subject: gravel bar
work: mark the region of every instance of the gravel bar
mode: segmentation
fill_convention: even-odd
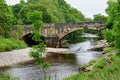
[[[0,67],[8,67],[15,64],[26,62],[33,60],[33,59],[29,57],[29,53],[31,48],[28,47],[28,48],[17,50],[10,51],[6,52],[0,52]],[[59,48],[47,48],[46,54],[48,52],[61,53],[70,53],[69,49]]]

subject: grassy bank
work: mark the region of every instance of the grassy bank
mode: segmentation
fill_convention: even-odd
[[[110,54],[109,57],[105,58],[107,57],[100,58],[97,62],[94,61],[92,62],[96,62],[95,63],[93,67],[93,70],[89,72],[83,72],[81,71],[77,74],[71,76],[63,80],[120,80],[120,75],[119,77],[120,69],[120,63],[119,65],[120,61],[120,57],[116,56],[117,55]]]
[[[22,41],[11,38],[6,38],[8,39],[1,37],[0,38],[0,52],[6,51],[10,51],[16,49],[21,49],[27,47],[27,45]]]

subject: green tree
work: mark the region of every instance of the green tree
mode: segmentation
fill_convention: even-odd
[[[22,2],[22,0],[21,1],[21,3],[19,4],[15,4],[17,5],[12,6],[13,11],[16,18],[17,19],[19,18],[23,20],[23,24],[31,24],[31,22],[27,20],[27,13],[37,11],[41,11],[43,13],[43,17],[42,21],[45,23],[56,23],[60,22],[58,23],[63,22],[80,22],[85,20],[84,16],[81,12],[76,9],[73,8],[63,0],[27,0],[27,3]]]
[[[42,26],[43,26],[43,21],[42,20],[43,16],[42,18],[43,13],[39,11],[35,11],[33,12],[29,12],[27,15],[28,21],[29,19],[31,23],[32,21],[33,30],[33,34],[39,34],[39,32]],[[33,40],[39,41],[39,38],[38,40],[36,39]]]
[[[107,27],[106,28],[110,29],[110,31],[111,29],[114,35],[114,43],[117,50],[118,48],[118,54],[120,57],[120,0],[111,0],[109,1],[108,2],[108,6],[107,10],[106,10],[109,17],[108,16],[107,26],[106,24]],[[106,37],[107,37],[107,36],[106,35]]]
[[[42,56],[43,57],[46,50],[46,46],[42,40],[40,40],[40,36],[41,36],[39,33],[40,30],[43,24],[42,19],[42,17],[43,13],[39,11],[35,11],[33,12],[29,12],[27,15],[28,21],[29,19],[32,23],[33,27],[33,40],[37,41],[38,43],[39,41],[39,45],[33,46],[30,52],[30,57],[34,58],[36,63],[37,64],[41,66],[43,71],[44,76],[44,80],[46,80],[46,71],[45,73],[46,69],[47,68],[51,65],[47,62],[45,62],[42,60]]]
[[[11,31],[12,19],[13,15],[12,14],[11,7],[8,7],[4,0],[0,0],[0,35],[6,37],[10,37],[11,35]]]
[[[92,22],[92,19],[90,18],[85,18],[85,21],[90,22]]]
[[[100,14],[96,14],[95,16],[94,14],[94,18],[93,21],[102,21],[106,22],[107,18],[106,16]]]
[[[28,5],[29,4],[37,3],[41,0],[27,0]]]
[[[114,42],[114,38],[115,36],[113,31],[109,29],[105,29],[107,30],[104,30],[103,35],[104,33],[104,37],[109,43]]]
[[[119,52],[118,54],[120,57],[120,0],[117,0],[117,4],[115,18],[114,16],[115,20],[113,24],[114,24],[115,40],[115,45]]]
[[[110,0],[107,2],[108,6],[106,10],[106,12],[108,15],[107,22],[105,28],[112,29],[113,27],[113,25],[115,18],[114,18],[116,14],[117,4],[117,2],[113,0]]]
[[[27,3],[23,0],[20,0],[20,4],[24,5],[25,4]]]

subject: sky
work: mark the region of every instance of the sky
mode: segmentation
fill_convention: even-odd
[[[105,15],[106,15],[105,10],[107,7],[107,1],[109,0],[64,0],[71,5],[73,7],[81,11],[85,16],[89,18],[93,18],[93,15],[100,13],[100,14]],[[14,4],[19,3],[20,0],[6,0],[7,4],[12,5]]]
[[[93,15],[100,13],[103,15],[106,15],[105,10],[107,7],[107,1],[109,0],[64,0],[68,2],[67,3],[71,4],[71,6],[78,9],[79,10],[87,17],[93,18]]]

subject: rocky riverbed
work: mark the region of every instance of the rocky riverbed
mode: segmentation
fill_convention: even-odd
[[[7,52],[0,52],[0,67],[10,67],[8,66],[16,64],[26,62],[33,60],[33,59],[29,57],[29,53],[31,48],[28,47],[28,48],[17,50],[15,50]],[[69,53],[70,52],[69,49],[57,48],[47,48],[46,53],[50,52],[61,53]]]
[[[104,48],[109,46],[109,44],[105,41],[107,40],[101,40],[97,42],[88,50],[97,51],[98,51],[102,52]]]
[[[31,48],[28,47],[28,48],[17,50],[15,50],[7,52],[0,52],[0,67],[10,67],[8,66],[16,64],[26,62],[33,60],[33,59],[29,57],[29,53]],[[44,55],[45,57],[46,53],[50,52],[57,53],[64,53],[62,54],[70,53],[74,53],[69,50],[70,49],[64,48],[47,48],[45,55]],[[102,49],[104,49],[102,48],[109,45],[105,42],[107,41],[102,40],[98,42],[89,50],[93,50],[98,51]]]

